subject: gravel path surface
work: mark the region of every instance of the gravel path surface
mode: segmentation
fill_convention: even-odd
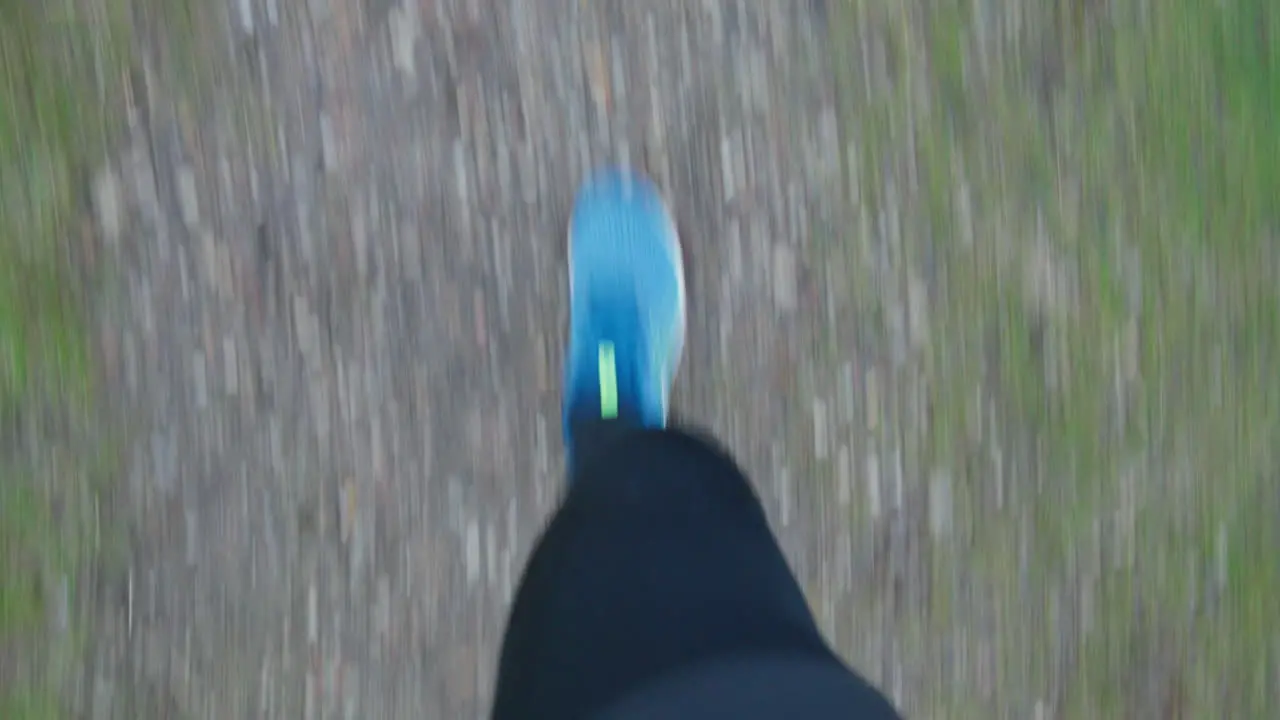
[[[107,380],[130,439],[118,501],[136,519],[130,563],[104,580],[111,617],[96,645],[98,678],[85,694],[96,717],[467,718],[485,714],[508,600],[530,544],[562,489],[558,397],[566,286],[562,232],[573,193],[588,169],[604,161],[645,167],[671,196],[689,255],[691,316],[688,354],[676,393],[677,412],[720,433],[751,470],[823,625],[852,660],[910,711],[914,689],[942,679],[924,633],[903,630],[930,587],[924,547],[949,523],[945,478],[917,488],[889,432],[893,369],[922,337],[911,311],[919,283],[886,278],[884,326],[865,328],[851,286],[853,253],[891,254],[849,199],[828,3],[661,0],[235,0],[200,19],[201,44],[218,61],[211,77],[184,89],[160,43],[152,43],[133,75],[129,142],[94,184],[99,227],[122,278],[100,311]],[[851,226],[870,239],[855,246]]]

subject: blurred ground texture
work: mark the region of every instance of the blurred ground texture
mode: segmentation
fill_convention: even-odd
[[[503,0],[236,0],[200,4],[63,0],[42,13],[2,0],[4,100],[0,111],[4,492],[0,691],[6,718],[483,717],[507,605],[529,545],[561,492],[558,399],[564,305],[563,228],[574,189],[596,163],[627,162],[647,169],[670,194],[690,258],[690,340],[674,403],[680,415],[716,430],[750,469],[821,622],[841,651],[913,717],[1264,717],[1280,705],[1280,531],[1280,390],[1272,377],[1280,346],[1280,143],[1269,124],[1280,112],[1280,14],[1263,0],[1110,3],[1105,0],[831,0],[806,2]]]

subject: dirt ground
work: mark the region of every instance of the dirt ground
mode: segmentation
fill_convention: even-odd
[[[130,563],[112,580],[120,607],[91,697],[94,705],[131,716],[250,717],[478,717],[485,711],[505,610],[529,545],[562,489],[557,399],[566,288],[562,246],[568,205],[585,172],[600,162],[627,162],[647,169],[671,196],[690,258],[690,349],[675,401],[681,415],[718,430],[752,470],[825,623],[849,649],[854,631],[839,607],[891,614],[928,588],[911,559],[928,529],[899,473],[871,490],[880,520],[850,527],[845,519],[870,488],[851,479],[871,414],[860,399],[884,358],[865,346],[839,305],[849,280],[819,259],[842,222],[840,140],[825,3],[677,2],[278,2],[236,3],[209,15],[205,42],[221,61],[203,94],[176,86],[162,46],[152,47],[133,75],[129,143],[96,184],[108,249],[123,275],[101,331],[114,404],[135,423],[121,495],[139,519]],[[905,702],[923,667],[887,624],[859,641],[863,668]]]
[[[1094,427],[1035,424],[1056,398],[1053,371],[1027,376],[967,364],[967,349],[985,348],[1011,368],[1053,365],[1055,318],[1087,302],[1091,268],[1046,240],[1057,230],[1002,214],[1027,187],[1002,164],[928,153],[965,129],[927,122],[983,103],[999,35],[1031,23],[999,2],[943,3],[931,13],[883,2],[706,0],[231,0],[192,10],[181,34],[138,17],[137,56],[123,81],[128,127],[89,189],[95,253],[111,275],[92,317],[106,412],[120,436],[120,471],[107,503],[128,536],[98,574],[87,673],[76,710],[91,718],[483,718],[508,602],[530,544],[563,490],[558,407],[565,312],[564,226],[574,190],[593,166],[621,161],[646,169],[671,197],[688,256],[690,307],[688,351],[673,401],[677,415],[715,430],[749,468],[822,626],[842,653],[912,717],[1055,717],[1094,707],[1079,700],[1116,690],[1127,717],[1176,717],[1188,692],[1213,696],[1213,676],[1184,691],[1190,642],[1179,628],[1226,579],[1225,560],[1169,556],[1196,577],[1169,606],[1194,608],[1147,616],[1114,579],[1130,576],[1147,498],[1201,498],[1175,468],[1133,458],[1098,468],[1100,491],[1055,485],[1043,439]],[[1071,87],[1056,54],[1017,68],[1036,99]],[[1105,360],[1135,371],[1115,380],[1109,363],[1089,380],[1116,391],[1139,374],[1136,334]],[[1011,342],[1005,301],[981,290],[1016,287],[1019,333]],[[936,32],[961,5],[969,26],[955,43]],[[947,220],[929,216],[932,186],[945,189]],[[1249,447],[1272,477],[1275,465],[1260,433]],[[957,248],[976,248],[979,270],[962,271]],[[1113,676],[1105,688],[1088,685],[1091,665]],[[1206,524],[1195,531],[1213,539],[1226,525]],[[1046,159],[1035,172],[1066,172]],[[1159,475],[1166,485],[1125,482]]]

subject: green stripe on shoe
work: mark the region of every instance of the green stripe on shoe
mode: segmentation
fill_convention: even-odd
[[[618,394],[616,368],[615,351],[612,343],[604,342],[599,345],[598,352],[601,405],[602,418],[607,419],[613,419],[617,417],[618,411]]]

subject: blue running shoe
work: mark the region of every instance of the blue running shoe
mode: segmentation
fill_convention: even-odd
[[[683,349],[685,333],[685,298],[682,253],[674,221],[656,186],[646,178],[626,169],[607,169],[591,177],[580,190],[569,224],[570,325],[566,363],[564,410],[565,444],[573,467],[576,428],[617,420],[626,425],[653,428],[666,426],[669,395]]]

